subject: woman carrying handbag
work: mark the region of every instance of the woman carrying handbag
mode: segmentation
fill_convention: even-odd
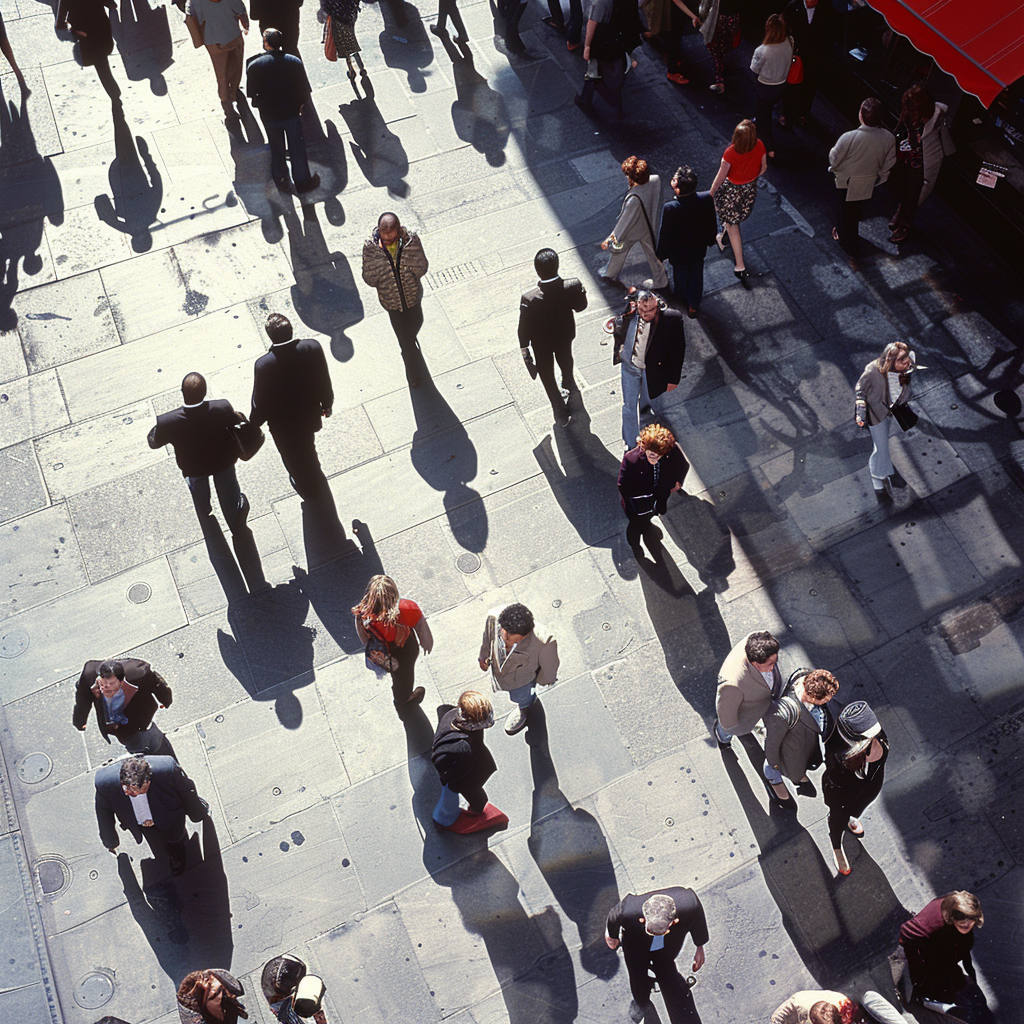
[[[421,686],[414,687],[415,665],[420,649],[429,654],[433,646],[433,638],[425,617],[415,601],[400,598],[397,586],[390,576],[376,575],[369,581],[363,600],[351,610],[355,618],[355,627],[360,639],[367,647],[367,659],[391,675],[394,704],[399,713],[423,700],[426,690]]]
[[[917,416],[909,406],[911,372],[917,367],[915,357],[905,342],[899,341],[889,344],[881,355],[866,366],[856,386],[855,420],[858,426],[869,428],[873,444],[869,465],[873,489],[878,503],[893,501],[893,486],[904,487],[906,483],[893,467],[889,450],[889,435],[894,418],[904,432],[917,423]]]

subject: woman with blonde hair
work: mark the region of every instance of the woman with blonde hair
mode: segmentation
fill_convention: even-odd
[[[788,33],[784,18],[779,14],[773,14],[767,19],[763,41],[754,51],[750,67],[757,77],[756,94],[756,123],[759,134],[765,145],[769,159],[775,157],[773,122],[773,112],[777,103],[782,100],[794,54],[794,44]]]
[[[369,581],[362,601],[351,610],[355,618],[355,627],[361,641],[367,645],[367,656],[377,665],[390,673],[395,707],[400,712],[406,707],[420,703],[425,695],[424,686],[414,687],[415,664],[421,647],[428,655],[433,648],[433,638],[426,619],[417,603],[411,600],[400,598],[396,582],[388,575],[376,575]]]
[[[915,357],[905,342],[897,341],[888,345],[880,356],[867,364],[856,386],[855,421],[859,427],[869,429],[873,445],[868,465],[876,498],[881,504],[893,500],[893,486],[903,487],[906,483],[893,466],[888,448],[894,406],[906,406],[909,401],[911,373],[915,367]]]
[[[728,236],[734,254],[735,264],[734,274],[746,289],[750,289],[749,276],[744,263],[740,225],[752,212],[756,198],[758,179],[767,169],[767,156],[765,146],[757,137],[757,128],[751,120],[743,119],[734,130],[731,142],[723,154],[719,170],[710,188],[717,214],[723,225],[723,231],[716,236],[719,249],[724,251],[724,236]]]

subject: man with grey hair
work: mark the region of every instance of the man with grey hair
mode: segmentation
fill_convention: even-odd
[[[664,998],[670,1021],[674,1024],[697,1018],[689,986],[678,972],[676,961],[687,935],[691,935],[696,947],[692,968],[696,973],[705,963],[704,945],[708,942],[708,931],[703,906],[693,890],[683,887],[670,887],[638,895],[628,893],[609,913],[606,926],[606,943],[612,951],[622,945],[633,998],[628,1012],[632,1024],[639,1024],[649,1010],[653,981],[657,981]]]
[[[186,813],[193,822],[204,820],[210,806],[198,796],[195,785],[171,756],[132,757],[100,768],[95,777],[95,806],[101,842],[116,857],[119,844],[117,823],[141,844],[144,836],[152,849],[154,837],[159,836],[168,850],[172,874],[180,874],[186,865]]]

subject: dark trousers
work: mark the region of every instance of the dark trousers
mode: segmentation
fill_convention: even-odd
[[[801,54],[804,66],[804,78],[802,82],[797,84],[788,86],[785,93],[784,106],[786,116],[791,119],[809,119],[812,105],[817,91],[817,79],[816,70],[810,65],[806,56]]]
[[[671,1024],[696,1024],[700,1021],[689,986],[679,972],[675,961],[663,950],[651,952],[648,966],[629,968],[630,987],[633,998],[641,1007],[646,1006],[650,1000],[655,978],[664,999]],[[654,973],[654,980],[650,976],[650,971]]]
[[[561,390],[555,379],[554,366],[556,360],[560,370],[562,383],[567,390],[574,389],[573,372],[572,339],[555,345],[552,349],[534,346],[534,356],[538,374],[552,407],[556,420],[564,420],[568,413],[567,405],[561,394]]]
[[[296,185],[300,186],[309,182],[310,176],[300,115],[280,120],[264,117],[261,113],[261,119],[266,130],[271,156],[271,172],[275,183],[287,182],[289,176],[286,160],[286,139],[287,141],[287,154],[291,161],[292,176]]]
[[[859,225],[867,200],[846,201],[847,189],[836,189],[837,195],[837,206],[836,225],[841,247],[851,256],[859,256],[860,248]]]
[[[176,754],[170,742],[162,731],[155,725],[150,725],[149,728],[121,737],[116,730],[111,734],[118,738],[129,752],[154,755],[169,756],[176,758]]]
[[[234,464],[212,476],[222,512],[229,529],[233,532],[241,503],[241,495]],[[212,510],[211,501],[210,476],[186,477],[196,510],[201,522],[210,515]]]
[[[416,337],[423,323],[423,315],[421,303],[403,310],[389,310],[388,314],[394,331],[398,340],[408,379],[417,379],[428,370]]]
[[[773,116],[775,106],[782,98],[787,87],[785,83],[774,85],[766,85],[757,81],[756,88],[755,117],[756,121],[757,137],[763,142],[768,153],[774,153],[775,147]]]
[[[304,498],[313,497],[327,487],[327,482],[318,459],[315,443],[315,435],[313,431],[278,433],[271,432],[283,463],[291,478],[296,491]]]
[[[687,263],[671,263],[672,271],[672,293],[675,298],[686,303],[688,308],[695,311],[699,310],[701,300],[703,295],[704,279],[704,255],[699,258]]]
[[[171,838],[164,834],[155,826],[142,827],[142,832],[150,848],[155,854],[159,848],[158,835],[162,840],[172,862],[182,863],[186,860],[187,850],[186,844],[187,838],[187,832],[183,826],[181,836]]]
[[[273,27],[279,29],[283,35],[282,49],[286,52],[299,57],[298,46],[300,19],[300,8],[296,6],[278,12],[268,19],[259,19],[259,26],[261,37],[266,28]]]
[[[457,6],[457,0],[439,0],[437,26],[439,30],[445,30],[446,23],[449,18],[456,30],[456,39],[464,39],[468,37],[462,18]]]
[[[507,45],[520,46],[522,45],[518,27],[521,18],[528,5],[518,0],[499,0],[499,10],[505,18],[505,28],[504,39]]]
[[[924,167],[913,167],[902,161],[898,161],[893,176],[893,183],[900,202],[893,219],[895,223],[895,230],[909,229],[914,220],[919,203],[919,198],[924,182]]]
[[[393,698],[396,707],[405,703],[413,692],[415,677],[415,664],[419,654],[419,644],[415,633],[411,631],[404,645],[400,646],[393,642],[388,644],[390,653],[398,662],[398,668],[391,674]]]
[[[582,0],[569,0],[569,21],[565,22],[560,0],[548,0],[550,16],[556,27],[559,27],[565,31],[569,43],[576,44],[580,42],[583,22]]]

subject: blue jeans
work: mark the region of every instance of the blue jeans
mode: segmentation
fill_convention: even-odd
[[[891,461],[889,450],[889,439],[892,420],[891,414],[878,424],[870,425],[869,429],[873,444],[873,448],[869,461],[869,469],[872,479],[872,484],[875,490],[882,490],[884,478],[894,475],[895,471]]]
[[[441,795],[433,811],[432,817],[434,821],[441,825],[450,826],[457,820],[461,812],[459,794],[451,790],[447,785],[442,785]]]
[[[285,155],[285,141],[287,137],[287,151],[291,161],[293,181],[297,186],[308,182],[310,177],[300,116],[296,115],[283,120],[277,120],[262,118],[264,127],[267,133],[271,154],[271,171],[275,182],[287,181],[288,173]]]
[[[241,503],[241,494],[235,471],[235,465],[212,476],[222,512],[229,528],[233,531]],[[197,513],[201,521],[212,512],[211,500],[210,478],[206,476],[186,477]]]
[[[621,364],[621,385],[623,405],[622,414],[622,438],[628,449],[633,449],[636,445],[640,427],[639,418],[639,405],[650,406],[651,400],[648,389],[646,373],[638,369],[630,362],[624,360]]]
[[[522,709],[528,708],[536,699],[534,684],[530,684],[507,691],[510,699],[514,703]]]

